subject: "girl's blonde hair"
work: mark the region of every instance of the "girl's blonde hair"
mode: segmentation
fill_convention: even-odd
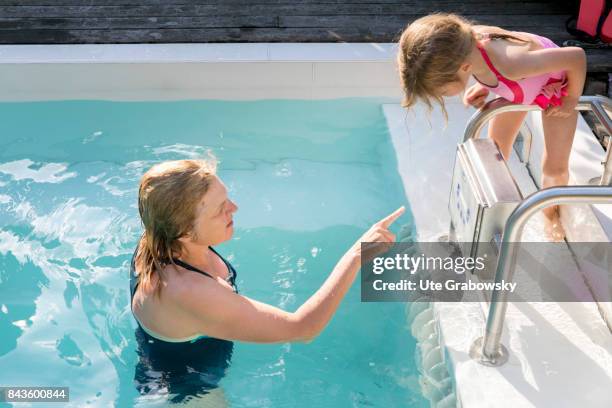
[[[400,37],[397,60],[401,83],[405,95],[401,105],[410,109],[419,99],[426,104],[431,111],[433,107],[432,100],[437,102],[442,108],[446,117],[443,99],[439,92],[441,87],[458,79],[457,72],[470,54],[475,45],[476,39],[469,21],[457,15],[438,13],[420,18],[409,24]]]
[[[216,160],[212,158],[208,160],[180,160],[163,162],[152,167],[142,176],[139,187],[138,204],[139,211],[144,230],[139,242],[135,259],[135,266],[138,273],[138,281],[145,291],[152,289],[152,275],[157,272],[160,282],[164,277],[163,267],[170,263],[174,264],[173,258],[180,255],[183,248],[178,239],[184,236],[193,230],[198,206],[214,179],[216,172]],[[155,289],[155,294],[160,297],[162,284],[158,284]]]
[[[433,108],[432,100],[438,103],[447,117],[443,98],[438,90],[445,85],[459,79],[457,73],[473,49],[480,34],[476,34],[472,27],[472,22],[456,14],[436,13],[418,19],[407,26],[400,38],[397,60],[401,84],[405,95],[401,105],[409,109],[419,100],[425,103],[430,110]],[[490,32],[484,35],[490,39],[501,39],[518,42],[524,45],[529,44],[530,40],[518,37],[502,29],[495,27],[489,27]]]

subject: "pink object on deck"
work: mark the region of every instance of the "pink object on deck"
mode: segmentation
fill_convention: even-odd
[[[600,37],[604,42],[608,43],[612,43],[612,10],[607,16],[602,24],[600,31]]]
[[[593,37],[597,37],[597,30],[600,18],[606,6],[606,0],[581,0],[579,11],[576,23],[576,29],[583,31]]]
[[[476,80],[496,94],[507,100],[517,104],[537,105],[544,109],[550,106],[560,106],[562,102],[562,98],[568,94],[566,90],[567,84],[566,76],[564,71],[553,72],[526,78],[515,81],[507,78],[500,73],[492,63],[483,46],[479,43],[476,44],[478,48],[489,68],[495,75],[498,80],[497,86],[493,87]],[[550,40],[544,37],[537,36],[543,48],[557,48],[557,45]]]

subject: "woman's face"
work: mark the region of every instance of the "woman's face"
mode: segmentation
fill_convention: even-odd
[[[196,211],[196,216],[192,236],[192,242],[201,243],[212,246],[231,239],[233,232],[233,214],[237,211],[238,207],[228,197],[226,188],[219,178],[215,176],[208,190],[204,195]]]

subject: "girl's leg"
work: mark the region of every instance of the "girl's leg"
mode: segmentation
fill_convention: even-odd
[[[557,186],[566,186],[569,180],[569,158],[577,123],[578,112],[574,112],[569,117],[563,118],[546,116],[542,112],[542,121],[543,125],[545,146],[542,163],[542,188]],[[558,206],[554,206],[542,210],[551,223],[553,237],[557,240],[562,239],[564,235],[559,219]]]
[[[494,117],[490,122],[488,130],[489,137],[494,140],[503,156],[506,161],[510,156],[515,139],[526,116],[527,112],[505,112]]]

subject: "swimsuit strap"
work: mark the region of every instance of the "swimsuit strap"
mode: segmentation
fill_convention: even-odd
[[[235,292],[237,292],[237,288],[235,282],[236,272],[232,265],[212,247],[209,247],[210,250],[221,259],[226,266],[228,270],[228,277],[224,280],[231,285]],[[173,262],[178,265],[188,270],[202,274],[211,278],[216,279],[208,273],[197,268],[177,258],[173,258]]]
[[[202,274],[210,278],[215,279],[210,274],[195,267],[177,258],[172,258],[173,262],[177,265],[182,267],[185,269]]]
[[[232,265],[220,254],[212,247],[208,248],[214,253],[223,261],[227,268],[229,273],[227,278],[226,281],[230,282],[235,289],[235,285],[236,271]]]
[[[498,80],[505,79],[506,79],[496,68],[493,64],[488,55],[486,51],[480,42],[477,42],[476,45],[489,69],[494,73]]]
[[[228,277],[226,280],[232,287],[235,293],[239,292],[235,283],[236,272],[232,265],[212,247],[208,247],[224,262],[228,269]],[[137,249],[136,249],[132,257],[130,271],[130,289],[131,297],[133,297],[136,291],[137,287],[139,283],[138,278],[135,273],[135,260]],[[216,279],[208,273],[197,268],[191,265],[184,262],[177,258],[173,258],[173,262],[177,265],[182,267],[188,270],[202,274],[212,279]]]
[[[476,45],[489,69],[494,73],[499,82],[504,83],[513,93],[515,99],[511,102],[518,104],[522,103],[524,97],[523,90],[519,84],[515,81],[509,79],[503,76],[495,67],[489,57],[486,51],[480,42],[476,41]]]

